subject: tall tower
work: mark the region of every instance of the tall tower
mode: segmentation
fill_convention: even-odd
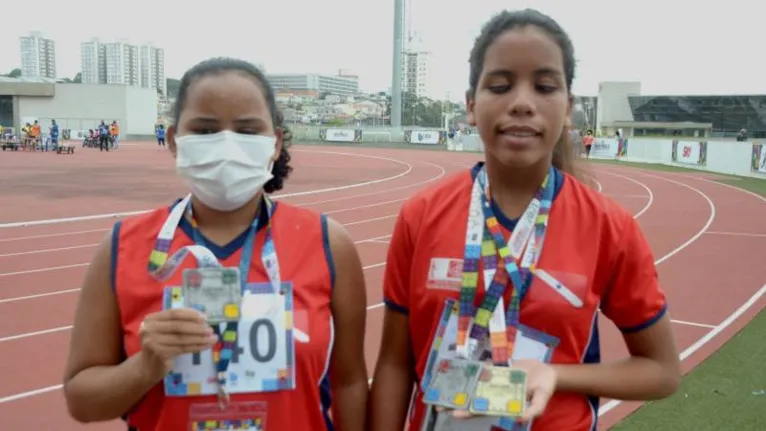
[[[391,114],[390,123],[393,128],[401,128],[402,106],[402,76],[404,44],[404,0],[394,0],[394,17],[393,48],[392,84],[391,105]]]

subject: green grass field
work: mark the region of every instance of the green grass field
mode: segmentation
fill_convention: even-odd
[[[754,431],[766,429],[766,312],[762,311],[747,326],[728,341],[722,348],[685,376],[676,394],[668,399],[649,403],[610,429],[622,431]],[[766,179],[722,175],[721,182],[766,196]],[[673,166],[612,161],[595,161],[591,163],[624,166],[664,171],[698,173],[702,171]]]

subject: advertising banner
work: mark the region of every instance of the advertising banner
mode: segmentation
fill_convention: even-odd
[[[352,129],[330,128],[325,129],[320,129],[320,137],[323,141],[334,142],[344,142],[348,143],[361,141],[362,131],[361,129]]]
[[[706,166],[707,146],[707,141],[702,141],[696,142],[672,140],[672,161],[678,163],[701,166]]]
[[[604,139],[598,138],[594,140],[591,149],[590,156],[591,158],[600,159],[616,159],[618,152],[618,143],[616,139],[608,138]]]
[[[751,169],[753,172],[766,173],[766,144],[760,143],[756,143],[752,145],[752,154]]]
[[[404,137],[406,143],[419,144],[439,144],[444,142],[445,138],[445,132],[441,131],[433,130],[406,130]]]
[[[67,139],[82,141],[87,137],[88,137],[89,131],[90,130],[82,130],[68,129],[69,131],[69,138],[64,137]]]

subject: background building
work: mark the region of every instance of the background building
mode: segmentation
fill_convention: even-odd
[[[414,51],[410,50],[403,53],[403,60],[402,62],[403,68],[402,91],[412,94],[419,98],[422,97],[430,97],[429,68],[429,63],[430,53],[426,51]]]
[[[709,95],[687,96],[651,96],[641,95],[641,84],[637,82],[605,82],[600,84],[597,107],[597,128],[604,134],[613,134],[615,130],[622,129],[624,136],[705,136],[719,138],[734,138],[742,128],[747,129],[750,138],[766,138],[766,95]]]
[[[141,81],[139,74],[139,51],[138,46],[129,44],[127,41],[119,41],[106,44],[106,70],[107,84],[120,84],[132,86],[140,86]]]
[[[102,43],[99,39],[95,38],[87,42],[81,43],[81,82],[85,84],[107,84],[106,67],[106,44]]]
[[[275,74],[266,76],[275,91],[291,91],[303,94],[310,94],[317,98],[321,93],[326,93],[343,96],[351,96],[359,93],[359,84],[357,76],[330,76],[314,74]]]
[[[157,48],[151,45],[143,45],[139,47],[140,81],[141,88],[153,88],[165,96],[167,96],[167,84],[165,72],[164,51],[162,48]]]
[[[147,138],[153,137],[155,123],[157,119],[157,95],[154,89],[117,85],[58,83],[46,78],[39,78],[35,80],[0,77],[0,123],[5,127],[14,127],[17,131],[23,123],[38,120],[43,126],[44,131],[54,118],[62,129],[70,129],[74,131],[93,129],[102,121],[110,122],[116,120],[120,123],[122,133],[126,139]]]
[[[21,69],[22,77],[33,78],[56,78],[56,59],[55,44],[53,40],[42,37],[42,33],[38,32],[33,32],[28,36],[20,37]]]
[[[90,84],[118,84],[146,88],[150,88],[167,96],[167,88],[165,68],[164,50],[149,44],[141,45],[135,45],[124,40],[113,42],[103,42],[95,38],[81,44],[81,58],[82,82]]]

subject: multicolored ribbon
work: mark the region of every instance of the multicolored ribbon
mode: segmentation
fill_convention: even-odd
[[[168,279],[179,267],[184,258],[190,253],[196,257],[199,267],[217,267],[221,266],[214,254],[204,246],[206,241],[199,231],[197,222],[193,215],[191,203],[191,194],[174,206],[160,232],[149,260],[149,272],[160,281]],[[226,375],[230,361],[237,346],[238,336],[238,322],[228,322],[220,326],[215,324],[211,326],[219,340],[212,348],[213,357],[219,388],[219,402],[224,409],[230,400],[225,388],[227,381]],[[265,238],[262,253],[262,261],[275,294],[279,291],[281,282],[279,264],[272,237],[271,224],[275,204],[267,197],[263,196],[263,204],[267,212],[266,217]],[[259,226],[260,214],[257,214],[250,227],[243,246],[239,265],[242,289],[246,286],[249,279],[255,237]],[[168,253],[179,224],[186,213],[192,226],[195,245],[182,247],[168,258]]]
[[[510,284],[513,291],[506,318],[509,323],[518,323],[518,310],[531,280],[531,271],[522,271],[516,263],[528,242],[527,252],[534,248],[531,244],[530,238],[542,239],[547,225],[548,214],[553,196],[555,171],[551,168],[534,198],[525,211],[510,239],[511,247],[506,242],[499,223],[491,207],[491,197],[485,168],[479,172],[474,182],[469,213],[463,269],[463,282],[461,287],[457,337],[458,353],[467,357],[473,357],[478,344],[489,332],[490,320],[498,307],[503,312],[502,295]],[[507,363],[507,356],[504,352],[512,351],[515,332],[501,329],[496,324],[491,326],[512,337],[505,342],[499,341],[498,336],[490,337],[494,360]],[[474,300],[477,291],[480,259],[483,270],[486,292],[480,308],[475,311]],[[498,253],[503,265],[498,265]],[[503,324],[509,328],[513,324]]]
[[[499,289],[508,284],[506,280],[510,277],[512,284],[512,291],[510,301],[505,312],[505,322],[495,324],[492,332],[498,332],[504,335],[502,343],[492,343],[494,337],[495,342],[500,337],[489,335],[493,353],[493,363],[506,365],[513,354],[516,337],[517,327],[519,323],[520,305],[530,286],[547,228],[550,210],[555,189],[553,179],[555,174],[551,168],[537,196],[533,202],[537,201],[539,205],[533,220],[526,220],[525,226],[533,226],[533,230],[526,234],[529,238],[523,260],[530,264],[526,268],[522,262],[521,269],[514,257],[518,259],[518,255],[514,256],[510,249],[490,204],[491,196],[488,184],[484,185],[485,192],[482,198],[482,205],[487,227],[493,239],[493,243],[490,247],[494,255],[493,259],[497,260],[498,253],[504,264],[497,270],[488,290]],[[502,317],[502,300],[494,314]],[[507,277],[499,274],[501,273],[508,273]],[[521,219],[516,228],[522,224]],[[532,215],[525,213],[523,217]],[[481,183],[484,177],[479,179]]]

